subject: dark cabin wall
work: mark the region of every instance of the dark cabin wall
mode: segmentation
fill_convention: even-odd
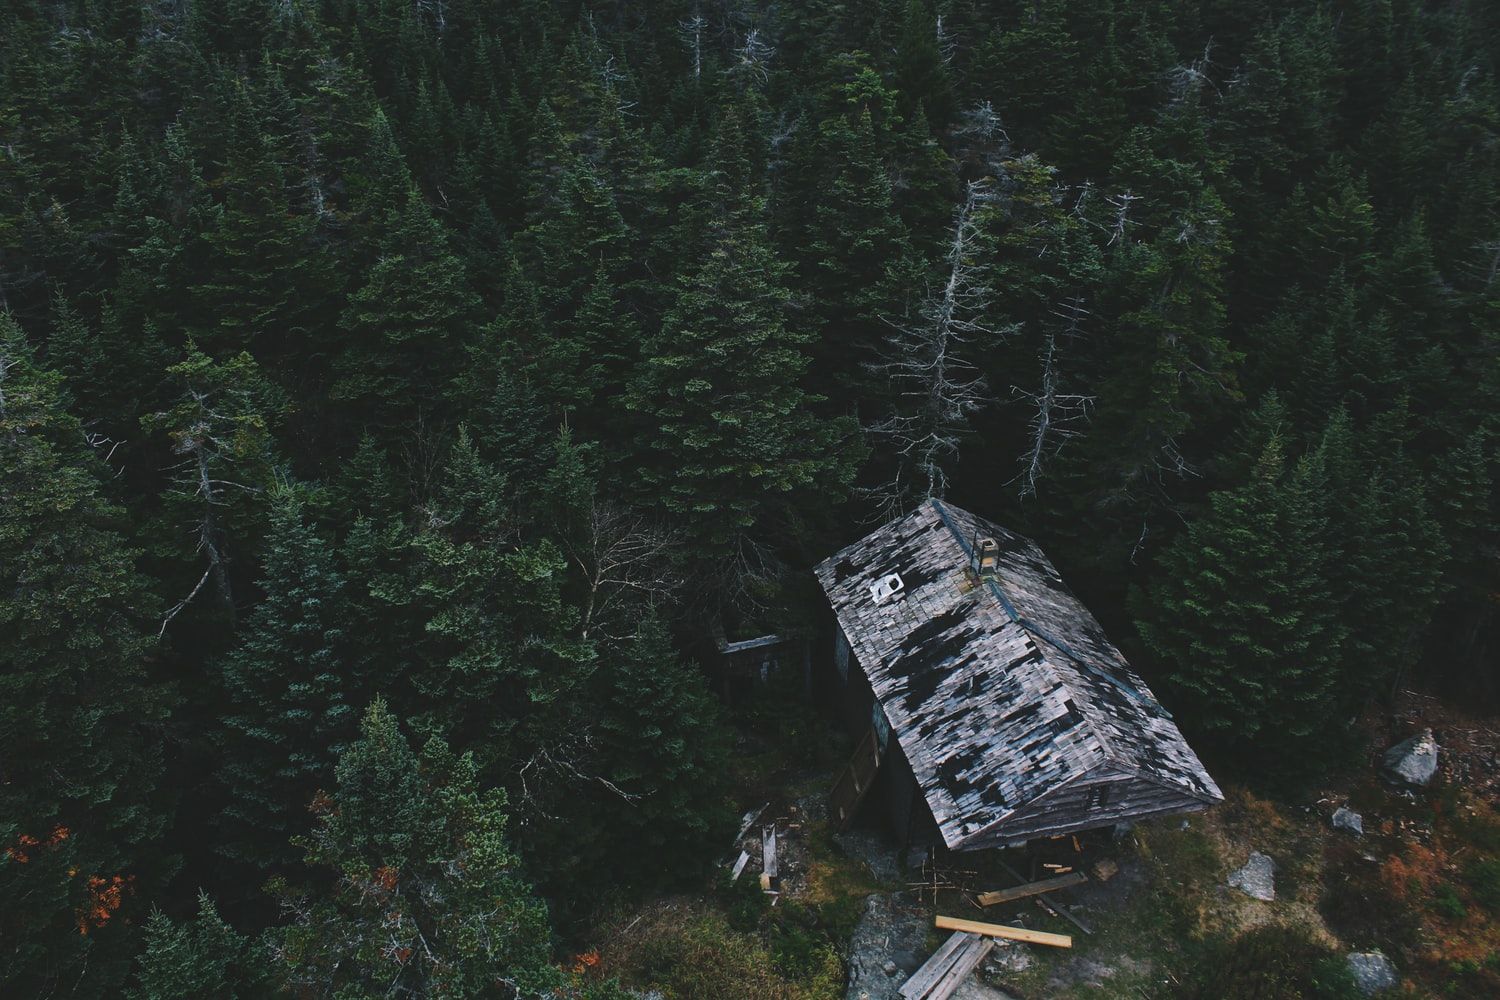
[[[1044,836],[1078,832],[1158,815],[1202,810],[1208,804],[1179,790],[1173,789],[1153,779],[1115,769],[1101,769],[1060,787],[1028,804],[978,840],[965,845],[965,849],[977,849],[1008,844]],[[1108,802],[1103,805],[1092,804],[1091,794],[1097,788],[1108,788]]]
[[[822,636],[816,642],[816,653],[813,659],[813,687],[817,700],[841,728],[857,739],[862,737],[871,726],[872,710],[875,700],[873,690],[856,657],[845,641],[842,668],[838,651],[843,634],[831,611],[827,616]]]
[[[859,810],[858,821],[887,829],[900,845],[937,843],[940,839],[936,824],[918,785],[912,768],[894,733],[890,732],[882,749],[882,757],[876,779]],[[872,688],[852,649],[845,643],[841,670],[839,647],[842,633],[836,620],[830,612],[826,617],[824,634],[815,644],[813,675],[815,696],[840,727],[858,740],[873,726],[876,702]]]
[[[900,846],[931,846],[942,842],[937,825],[922,793],[910,764],[897,738],[892,734],[884,751],[877,778],[861,810],[888,830]]]

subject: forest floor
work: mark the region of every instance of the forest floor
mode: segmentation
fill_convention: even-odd
[[[1386,997],[1495,997],[1500,988],[1500,720],[1472,717],[1425,696],[1409,695],[1389,715],[1368,722],[1365,763],[1318,790],[1280,801],[1227,785],[1225,804],[1203,813],[1138,824],[1123,835],[1086,837],[1077,855],[1071,838],[1029,851],[941,857],[925,866],[872,829],[834,832],[823,802],[847,746],[813,719],[783,712],[750,719],[738,746],[736,781],[746,813],[765,807],[733,849],[726,845],[725,869],[707,892],[661,898],[608,915],[596,929],[598,971],[668,1000],[753,997],[781,1000],[887,1000],[947,935],[931,926],[934,912],[1072,934],[1073,949],[1002,945],[958,996],[971,999],[1231,997],[1234,983],[1263,979],[1258,996],[1305,995],[1267,988],[1264,981],[1323,975],[1295,963],[1340,966],[1350,951],[1380,950],[1394,962],[1404,984]],[[972,892],[1016,884],[1004,864],[1037,878],[1071,859],[1082,869],[1105,857],[1118,866],[1117,874],[1051,895],[1091,928],[1091,934],[1027,901],[980,911]],[[1375,772],[1381,750],[1428,725],[1441,744],[1439,775],[1430,789],[1411,795],[1385,785]],[[1267,903],[1225,884],[1254,850],[1274,859],[1276,899]],[[774,820],[778,829],[776,896],[761,891],[760,829]],[[1364,836],[1332,828],[1329,817],[1341,805],[1362,813]],[[730,883],[727,870],[743,849],[750,857],[740,878]],[[1335,986],[1306,996],[1347,997]],[[933,865],[948,888],[932,889]]]

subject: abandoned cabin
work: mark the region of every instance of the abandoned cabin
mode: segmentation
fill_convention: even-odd
[[[860,806],[879,814],[904,844],[966,850],[1019,845],[1030,839],[1077,832],[1146,817],[1198,810],[1223,800],[1221,793],[1172,720],[1033,542],[956,507],[934,499],[828,558],[814,570],[831,607],[833,621],[818,681],[847,725],[864,738],[834,788],[830,806],[834,823],[847,826]]]

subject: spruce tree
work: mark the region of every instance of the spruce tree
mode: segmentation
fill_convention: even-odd
[[[847,487],[851,472],[847,459],[839,454],[840,438],[849,432],[841,423],[819,420],[808,408],[815,401],[799,386],[805,369],[807,336],[788,325],[785,268],[775,257],[760,226],[751,222],[721,233],[692,274],[685,278],[678,298],[657,331],[645,336],[642,362],[626,394],[626,405],[641,416],[635,489],[642,500],[681,517],[700,541],[723,554],[759,524],[763,529],[789,513],[799,494],[814,488],[836,496]]]
[[[1343,635],[1325,577],[1323,474],[1317,462],[1305,461],[1288,473],[1280,438],[1271,438],[1246,484],[1211,495],[1209,509],[1163,553],[1157,582],[1134,600],[1137,627],[1147,646],[1168,668],[1167,685],[1186,725],[1214,743],[1233,750],[1249,773],[1265,772],[1268,761],[1303,774],[1318,770],[1318,754],[1337,738],[1340,720],[1329,715],[1337,703]]]
[[[380,256],[367,271],[360,286],[350,296],[340,323],[345,348],[334,363],[336,379],[331,393],[352,421],[389,436],[404,422],[438,411],[461,362],[480,304],[470,288],[462,261],[451,252],[448,237],[414,187],[387,215],[378,242]]]
[[[664,625],[655,614],[647,614],[634,637],[615,655],[610,668],[602,672],[608,683],[600,731],[600,759],[607,764],[612,782],[637,797],[629,806],[616,805],[610,827],[612,835],[632,844],[644,862],[639,876],[647,880],[674,881],[686,874],[682,866],[687,859],[709,857],[731,818],[724,795],[723,777],[728,749],[719,709],[696,666],[679,661]]]
[[[218,849],[226,856],[262,869],[277,868],[290,858],[289,836],[308,826],[307,807],[317,789],[329,786],[337,753],[354,735],[357,711],[353,706],[367,699],[350,656],[351,644],[344,631],[354,620],[344,593],[345,584],[327,543],[305,519],[300,500],[288,489],[274,498],[259,587],[266,595],[243,624],[237,644],[219,670],[228,708],[218,745],[220,764],[218,777],[230,800],[219,821]]]
[[[129,957],[132,915],[174,865],[160,843],[165,823],[160,743],[171,697],[152,672],[158,649],[146,622],[156,603],[123,534],[124,514],[103,499],[94,458],[83,442],[82,429],[64,410],[59,375],[40,367],[15,322],[0,313],[0,477],[6,499],[0,512],[0,695],[0,758],[6,765],[0,788],[0,899],[0,992],[18,996],[102,996],[116,991]]]
[[[219,915],[211,897],[200,891],[196,916],[189,921],[175,922],[159,910],[153,911],[145,926],[145,949],[137,961],[134,986],[126,993],[128,1000],[238,1000],[265,995],[264,972],[254,945],[231,927]]]
[[[327,889],[302,892],[283,884],[279,890],[292,922],[269,933],[276,977],[287,992],[331,992],[341,996],[411,995],[459,998],[541,993],[561,984],[561,974],[551,966],[546,910],[518,875],[519,861],[506,842],[506,794],[481,785],[472,756],[456,756],[441,739],[429,739],[420,753],[413,750],[384,702],[376,701],[364,715],[359,739],[339,756],[337,785],[319,811],[316,830],[302,842],[307,863]]]

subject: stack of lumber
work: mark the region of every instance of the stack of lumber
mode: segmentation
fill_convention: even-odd
[[[899,990],[899,996],[905,1000],[946,1000],[983,960],[994,946],[993,940],[976,934],[960,931],[952,935],[907,981]]]

